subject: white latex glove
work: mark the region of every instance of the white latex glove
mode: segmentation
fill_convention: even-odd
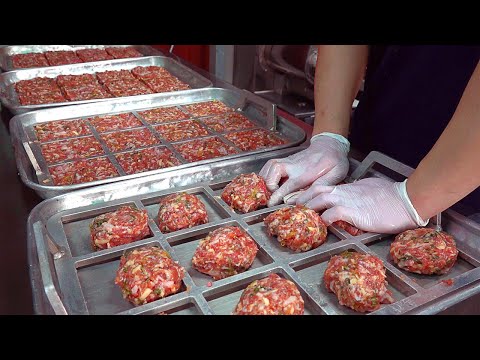
[[[308,186],[313,183],[320,185],[332,185],[336,184],[345,178],[349,169],[349,162],[347,156],[350,146],[348,140],[341,135],[329,133],[321,133],[312,137],[310,146],[306,149],[300,152],[283,159],[273,159],[268,161],[259,173],[265,180],[268,189],[273,192],[267,206],[273,206],[281,203],[285,196],[295,191]],[[288,177],[288,180],[281,186],[277,185],[283,177]]]
[[[338,220],[343,220],[364,231],[393,234],[425,225],[429,222],[421,219],[411,202],[406,191],[406,182],[393,182],[388,180],[376,178],[368,178],[349,184],[334,186],[313,186],[297,198],[297,204],[304,204],[311,209],[318,210],[328,209],[321,215],[327,226]]]

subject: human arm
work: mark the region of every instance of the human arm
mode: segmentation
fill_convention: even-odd
[[[297,199],[297,203],[305,203],[309,207],[319,210],[328,208],[321,217],[329,224],[339,220],[344,220],[363,230],[394,233],[426,224],[426,220],[456,203],[480,185],[480,168],[478,159],[480,147],[480,102],[478,98],[480,91],[480,64],[478,64],[448,125],[433,147],[406,182],[400,183],[370,179],[361,180],[352,184],[337,186],[322,186],[312,187]]]
[[[351,106],[360,86],[364,74],[368,56],[368,45],[345,46],[330,46],[319,46],[315,77],[315,122],[310,147],[305,150],[284,159],[275,159],[268,161],[262,169],[260,175],[265,178],[268,188],[274,192],[269,202],[269,207],[281,202],[283,197],[294,191],[310,185],[315,181],[324,184],[335,184],[343,179],[348,171],[348,163],[347,154],[349,150],[349,143],[346,138],[350,121]],[[280,179],[288,177],[287,181],[279,188]]]

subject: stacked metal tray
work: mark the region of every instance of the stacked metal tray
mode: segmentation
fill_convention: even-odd
[[[35,308],[36,313],[75,314],[231,314],[243,290],[253,281],[274,273],[295,282],[305,302],[305,314],[325,315],[336,314],[359,314],[340,304],[334,294],[327,292],[323,282],[323,274],[330,258],[348,249],[377,256],[383,260],[387,273],[388,287],[392,292],[395,300],[394,304],[384,305],[372,314],[434,314],[480,292],[480,252],[477,245],[480,238],[480,229],[478,225],[450,210],[444,213],[443,228],[455,237],[459,251],[459,258],[449,274],[438,276],[425,276],[408,273],[396,267],[387,254],[392,235],[367,233],[354,237],[334,226],[330,226],[326,243],[316,249],[302,253],[295,253],[279,245],[277,240],[268,236],[263,220],[267,215],[285,205],[262,209],[246,214],[236,213],[220,199],[221,191],[232,178],[241,173],[258,172],[268,159],[285,157],[303,148],[294,148],[223,161],[177,171],[70,193],[42,202],[32,212],[28,221],[28,249]],[[113,283],[120,258],[124,251],[145,245],[156,245],[169,252],[188,272],[178,293],[136,308],[122,297],[120,289]],[[260,249],[251,268],[245,272],[216,282],[192,268],[191,259],[199,241],[211,231],[225,225],[238,225],[253,238]],[[126,203],[148,211],[152,237],[140,241],[110,249],[94,252],[90,246],[88,225],[96,215],[115,210]],[[156,220],[159,199],[165,195],[185,191],[197,195],[206,206],[210,223],[164,235],[160,232]],[[364,177],[388,177],[372,168],[375,162],[395,171],[405,166],[377,153],[373,153],[360,164],[352,158],[350,181]]]
[[[168,148],[180,161],[182,165],[135,174],[127,175],[118,163],[114,154],[110,151],[94,128],[89,124],[91,132],[101,143],[105,153],[119,173],[117,177],[74,185],[55,186],[49,172],[34,131],[34,126],[43,123],[55,120],[86,119],[99,115],[109,115],[128,112],[132,112],[142,123],[144,128],[154,130],[137,112],[159,107],[174,106],[179,106],[213,100],[218,100],[239,111],[248,118],[259,128],[276,129],[277,134],[286,142],[282,145],[246,152],[238,148],[222,135],[206,127],[208,135],[196,139],[201,139],[216,136],[239,152],[223,158],[237,158],[249,154],[260,153],[298,145],[305,140],[305,132],[297,126],[281,117],[277,117],[274,106],[261,98],[246,91],[221,89],[222,88],[207,88],[153,96],[143,100],[115,101],[51,109],[19,115],[12,118],[10,125],[11,134],[16,156],[17,166],[21,177],[26,185],[36,190],[41,197],[46,198],[82,188],[104,184],[143,176],[151,174],[167,172],[217,161],[222,158],[215,158],[207,160],[188,162],[179,154],[172,144],[153,131],[160,143],[159,146]]]
[[[37,53],[41,53],[49,51],[75,51],[85,49],[104,49],[108,47],[114,47],[125,48],[130,47],[135,49],[146,56],[164,55],[161,51],[147,45],[13,45],[0,48],[0,66],[2,70],[7,71],[18,70],[13,67],[12,60],[12,56],[18,54]]]
[[[111,98],[86,100],[34,105],[21,105],[15,90],[15,83],[21,80],[27,80],[39,77],[55,78],[60,75],[73,75],[90,74],[107,71],[117,70],[131,70],[136,67],[158,66],[163,67],[180,80],[188,85],[193,89],[212,87],[212,82],[186,66],[168,57],[160,56],[149,56],[141,58],[122,59],[57,66],[39,68],[16,70],[0,74],[0,99],[3,105],[11,110],[15,114],[19,114],[31,111],[55,107],[100,102],[111,101]],[[156,94],[141,95],[115,98],[127,101],[131,99],[146,99]]]

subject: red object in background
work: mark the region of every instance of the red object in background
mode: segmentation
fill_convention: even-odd
[[[175,45],[173,53],[179,57],[207,71],[209,70],[209,45]],[[171,45],[152,45],[153,47],[161,50],[168,54]]]

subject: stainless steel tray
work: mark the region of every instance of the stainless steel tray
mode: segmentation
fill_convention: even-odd
[[[228,158],[238,158],[247,154],[260,153],[298,145],[305,139],[305,132],[299,127],[285,119],[277,116],[271,103],[246,91],[221,89],[222,88],[208,88],[206,89],[192,90],[166,94],[158,94],[142,100],[121,100],[43,110],[15,116],[11,119],[10,126],[12,141],[15,150],[17,166],[21,177],[25,184],[35,190],[41,197],[46,198],[82,188],[145,176],[156,173],[162,173],[217,161],[226,157],[187,163],[168,141],[159,137],[162,145],[170,149],[182,163],[178,166],[130,175],[126,175],[122,168],[118,164],[113,154],[99,138],[99,135],[91,125],[90,128],[95,137],[100,140],[105,152],[119,172],[120,176],[108,179],[95,181],[88,183],[64,186],[54,186],[42,154],[33,129],[35,125],[53,120],[66,119],[86,118],[97,115],[104,115],[132,111],[143,122],[145,127],[154,130],[136,112],[162,106],[179,106],[186,104],[217,99],[234,108],[238,109],[259,127],[270,128],[275,119],[279,119],[276,125],[277,132],[287,143],[279,146],[247,152],[243,152],[225,139],[221,134],[208,130],[210,136],[214,135],[224,140],[238,150],[239,154],[229,155]]]
[[[480,292],[480,252],[477,245],[480,237],[480,227],[452,210],[444,213],[444,229],[455,237],[459,251],[458,261],[449,274],[438,276],[424,276],[407,273],[394,266],[387,254],[392,235],[368,233],[353,237],[341,229],[331,225],[326,243],[313,250],[298,255],[280,246],[276,239],[269,237],[263,224],[264,217],[284,205],[263,209],[247,214],[236,214],[219,197],[224,186],[235,176],[241,173],[258,172],[268,159],[287,156],[302,148],[292,148],[211,164],[70,193],[42,202],[32,212],[28,220],[28,243],[30,271],[36,313],[75,314],[156,314],[163,312],[170,314],[231,314],[244,288],[254,280],[276,273],[293,281],[299,289],[305,302],[305,314],[359,314],[340,304],[334,294],[327,292],[323,283],[323,274],[330,257],[348,249],[378,256],[383,260],[387,271],[388,288],[394,293],[394,304],[384,305],[372,314],[434,314]],[[154,244],[163,248],[188,271],[182,289],[176,294],[136,308],[122,298],[120,289],[113,283],[120,256],[124,251],[148,244]],[[191,268],[191,259],[200,239],[215,228],[233,224],[239,226],[254,238],[260,249],[252,267],[246,272],[216,282]],[[90,247],[88,224],[95,216],[115,209],[122,204],[132,204],[141,209],[146,209],[150,217],[149,223],[153,237],[133,243],[95,253]],[[207,207],[211,223],[168,234],[161,234],[155,220],[159,200],[163,195],[183,191],[198,195]],[[375,176],[387,178],[383,174],[371,168],[376,161],[387,168],[400,169],[402,165],[378,153],[373,153],[361,164],[351,159],[352,179]],[[452,286],[445,285],[444,279],[453,279]]]
[[[84,49],[104,49],[107,47],[132,47],[144,55],[149,56],[160,55],[164,55],[163,52],[148,45],[13,45],[0,48],[0,67],[5,71],[17,70],[12,66],[12,56],[18,54],[37,53],[41,53],[49,51],[74,51]]]
[[[60,75],[77,75],[89,73],[90,74],[112,70],[130,70],[138,66],[146,67],[149,66],[158,66],[163,67],[173,75],[189,85],[193,89],[211,87],[212,82],[184,65],[170,58],[162,56],[148,56],[148,57],[128,59],[122,59],[57,66],[39,68],[16,70],[0,74],[0,99],[3,105],[11,110],[13,114],[18,114],[47,108],[99,102],[111,101],[112,98],[87,100],[35,105],[20,105],[17,94],[14,88],[14,84],[19,81],[42,77],[54,78]],[[113,98],[115,99],[148,99],[156,94],[148,94],[134,96]]]

